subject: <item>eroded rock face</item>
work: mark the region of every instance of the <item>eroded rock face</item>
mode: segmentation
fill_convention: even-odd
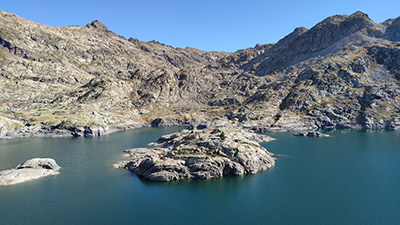
[[[269,169],[275,165],[275,160],[272,153],[269,152],[258,143],[272,141],[273,138],[247,131],[228,121],[224,120],[215,120],[197,129],[193,127],[171,134],[162,136],[158,141],[150,144],[157,148],[138,148],[126,150],[128,160],[115,164],[113,167],[124,168],[140,176],[150,180],[159,181],[168,181],[184,179],[205,179],[230,175],[234,175],[253,174],[257,172]]]
[[[20,183],[45,177],[59,174],[59,171],[61,168],[54,159],[48,158],[33,158],[22,163],[15,168],[8,170],[0,171],[0,186],[11,185]]]

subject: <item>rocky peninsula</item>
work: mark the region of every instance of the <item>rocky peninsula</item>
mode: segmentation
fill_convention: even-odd
[[[274,140],[273,138],[242,129],[228,120],[213,120],[213,121],[188,128],[174,133],[162,136],[158,141],[149,144],[156,148],[137,148],[125,150],[127,160],[114,164],[114,168],[124,168],[134,173],[143,178],[155,181],[169,181],[185,179],[205,179],[231,175],[253,174],[257,172],[269,169],[275,165],[275,159],[272,154],[259,144],[259,142],[268,142]]]
[[[59,174],[59,171],[61,168],[54,159],[48,158],[33,158],[22,163],[13,169],[5,170],[0,172],[0,186],[11,185],[33,180],[45,177]]]

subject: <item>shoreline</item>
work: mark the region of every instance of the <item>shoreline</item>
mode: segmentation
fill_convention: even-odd
[[[191,121],[171,120],[167,121],[156,119],[151,122],[137,122],[115,125],[109,125],[105,127],[99,127],[75,128],[72,130],[65,130],[57,129],[49,131],[41,130],[30,132],[17,132],[12,135],[5,134],[0,134],[0,140],[6,140],[22,138],[48,138],[71,137],[89,137],[102,136],[116,132],[132,130],[137,128],[154,127],[188,126],[192,125],[196,126],[207,121],[212,121],[210,120],[189,120]],[[377,132],[378,131],[395,131],[399,129],[389,129],[385,128],[381,129],[370,129],[364,128],[359,125],[346,127],[323,127],[307,126],[307,124],[289,124],[285,126],[252,125],[244,125],[239,123],[238,126],[244,129],[253,131],[257,133],[269,133],[292,132],[308,131],[327,130],[342,130],[365,131]]]
[[[0,134],[0,140],[7,140],[21,138],[33,138],[40,137],[38,138],[77,137],[90,137],[101,136],[117,132],[132,130],[138,128],[152,127],[191,126],[191,125],[196,126],[202,123],[206,123],[214,119],[198,120],[170,120],[166,121],[161,118],[157,118],[151,122],[136,122],[114,125],[110,125],[103,127],[91,127],[81,128],[45,130],[38,130],[29,132],[20,130],[21,131],[15,131],[10,133]],[[292,132],[328,130],[342,130],[365,131],[377,132],[378,131],[393,131],[400,130],[400,126],[393,129],[386,127],[379,129],[365,128],[358,124],[352,124],[347,126],[319,127],[311,123],[306,123],[284,124],[277,126],[272,125],[248,124],[237,123],[237,126],[243,129],[252,131],[258,133],[269,133]]]
[[[190,121],[184,121],[172,120],[170,121],[163,121],[160,123],[155,124],[152,122],[137,122],[115,125],[110,125],[103,127],[74,128],[73,130],[66,130],[57,129],[49,131],[44,130],[40,130],[31,132],[19,132],[13,135],[7,135],[0,134],[0,140],[6,140],[22,138],[47,138],[70,137],[89,137],[102,136],[116,132],[132,130],[137,128],[154,127],[160,127],[183,126],[189,126],[192,124],[198,124],[205,121],[196,120]]]

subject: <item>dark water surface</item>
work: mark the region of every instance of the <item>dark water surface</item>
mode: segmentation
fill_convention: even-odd
[[[0,170],[12,168],[31,157],[53,157],[63,169],[60,175],[12,186],[0,187],[0,224],[208,224],[400,224],[400,132],[381,132],[373,133],[344,131],[331,133],[332,138],[319,138],[295,137],[288,133],[271,134],[277,141],[263,144],[269,151],[284,155],[277,160],[276,167],[269,171],[250,176],[225,178],[199,181],[183,181],[168,183],[147,182],[124,170],[112,169],[111,164],[119,160],[124,149],[146,146],[148,142],[156,140],[160,135],[181,129],[176,127],[168,128],[146,128],[91,138],[40,138],[9,140],[0,140]]]

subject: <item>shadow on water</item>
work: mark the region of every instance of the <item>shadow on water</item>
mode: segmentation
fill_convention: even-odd
[[[151,181],[141,177],[137,177],[145,186],[158,187],[162,187],[173,188],[177,187],[184,188],[196,187],[201,186],[202,188],[207,187],[211,187],[215,190],[226,190],[230,188],[238,188],[242,186],[245,186],[247,182],[250,182],[255,179],[261,174],[259,173],[255,174],[238,176],[227,176],[215,178],[208,179],[188,180],[180,180],[167,182],[163,182]]]

